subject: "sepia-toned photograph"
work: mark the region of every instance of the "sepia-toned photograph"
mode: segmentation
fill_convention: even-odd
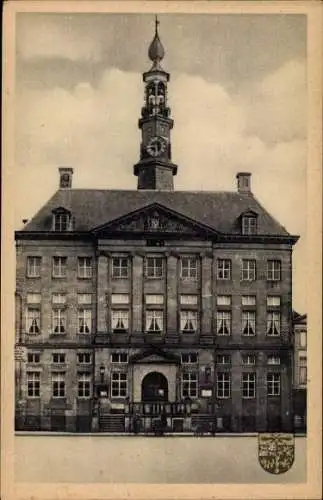
[[[13,12],[14,38],[11,81],[12,159],[11,181],[13,326],[12,340],[13,458],[15,483],[92,483],[281,485],[306,484],[308,453],[308,308],[309,186],[308,17],[306,12],[203,12],[162,8],[110,10],[108,2],[99,2],[97,10],[78,11],[77,2],[54,2],[58,9],[28,9],[28,2],[21,2],[25,8]]]

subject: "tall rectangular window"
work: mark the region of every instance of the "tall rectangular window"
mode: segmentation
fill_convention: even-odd
[[[241,276],[241,280],[252,281],[256,280],[256,261],[254,260],[244,259],[243,261],[242,259]]]
[[[91,377],[89,373],[78,373],[78,397],[81,398],[90,398],[91,396]]]
[[[52,374],[52,397],[55,398],[64,398],[65,396],[65,373],[59,372],[55,373],[54,371]]]
[[[78,257],[78,278],[86,278],[88,279],[92,277],[92,258],[90,257]]]
[[[55,278],[65,278],[67,273],[67,258],[65,257],[53,257],[53,261],[52,276]]]
[[[147,310],[146,313],[146,331],[149,333],[161,333],[163,330],[163,311],[159,310]]]
[[[83,334],[87,334],[91,333],[92,329],[92,313],[91,309],[87,308],[82,308],[78,309],[78,333]]]
[[[299,346],[302,347],[306,347],[307,343],[307,336],[306,331],[300,331],[299,334]]]
[[[242,334],[245,336],[252,336],[256,334],[256,315],[255,311],[242,311]]]
[[[307,381],[307,356],[300,356],[299,359],[299,384],[302,385],[306,385]]]
[[[58,212],[54,214],[54,231],[61,232],[67,231],[71,230],[71,217],[70,213],[66,211]]]
[[[111,377],[111,394],[112,398],[123,398],[127,397],[128,391],[128,378],[127,373],[117,372],[112,372]]]
[[[280,316],[280,312],[268,311],[267,314],[267,336],[279,336],[280,334],[281,327]]]
[[[220,399],[225,399],[230,398],[231,392],[231,378],[230,373],[226,372],[218,372],[216,376],[216,384],[217,398]]]
[[[129,265],[128,258],[126,257],[113,257],[112,262],[112,277],[115,278],[128,278],[129,269]]]
[[[182,257],[180,263],[181,261],[181,278],[194,279],[198,278],[197,277],[197,259],[194,257]]]
[[[251,399],[256,397],[256,374],[254,373],[243,373],[242,376],[242,397],[245,399]]]
[[[242,234],[245,235],[253,235],[257,233],[257,218],[254,216],[243,216],[242,219]]]
[[[267,373],[267,395],[270,396],[279,396],[280,394],[281,381],[280,378],[280,373],[269,373],[271,372]]]
[[[28,398],[39,398],[40,396],[40,373],[38,372],[27,372],[27,394]]]
[[[40,310],[38,307],[37,309],[28,307],[30,308],[27,308],[26,317],[26,329],[27,333],[36,335],[40,333]]]
[[[41,257],[37,256],[30,256],[28,257],[27,258],[27,277],[30,278],[36,278],[40,277],[41,271]]]
[[[219,311],[218,310],[216,319],[217,321],[217,335],[225,336],[226,335],[230,335],[231,333],[231,312],[229,311]]]
[[[54,308],[52,314],[52,332],[56,334],[65,334],[66,332],[66,312],[64,309],[58,308]]]
[[[195,311],[181,311],[180,314],[180,328],[183,334],[184,333],[195,333],[197,330],[197,312]]]
[[[129,327],[129,311],[127,310],[112,310],[111,316],[112,324],[112,329],[114,333],[124,333],[128,331]]]
[[[190,397],[191,398],[196,398],[198,394],[197,395],[198,382],[197,373],[188,372],[186,373],[182,373],[181,386],[182,398]]]
[[[163,275],[163,258],[161,257],[147,257],[146,260],[146,277],[153,278],[161,278]]]
[[[279,260],[268,260],[267,263],[267,280],[270,281],[280,281],[281,279],[281,261]]]
[[[218,259],[217,264],[217,279],[222,280],[230,280],[231,278],[231,260],[227,259]]]

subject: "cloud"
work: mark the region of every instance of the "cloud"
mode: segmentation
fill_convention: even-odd
[[[173,161],[179,165],[178,175],[175,181],[177,189],[206,190],[235,190],[235,174],[240,170],[251,171],[253,191],[262,204],[292,233],[305,235],[306,199],[306,142],[301,132],[304,109],[304,88],[302,82],[294,82],[303,74],[299,63],[291,62],[263,80],[249,92],[237,97],[228,93],[223,87],[193,75],[172,74],[169,95],[175,126],[172,135]],[[104,72],[98,85],[94,86],[84,80],[70,91],[60,88],[41,90],[34,89],[22,90],[18,97],[16,117],[16,167],[17,179],[16,224],[24,217],[30,217],[52,194],[58,183],[57,166],[72,165],[75,170],[73,183],[75,187],[91,187],[136,189],[136,180],[133,176],[132,167],[139,159],[140,134],[136,125],[143,99],[142,75],[111,68]],[[304,243],[295,253],[299,284],[305,279],[304,258]],[[292,104],[298,102],[299,113],[295,115]],[[253,93],[256,89],[257,99],[253,107]]]

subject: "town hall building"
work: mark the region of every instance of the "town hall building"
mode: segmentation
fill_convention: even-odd
[[[17,266],[16,275],[16,397],[16,429],[81,432],[150,432],[158,418],[163,414],[169,432],[190,432],[200,428],[212,428],[213,432],[292,431],[293,354],[292,323],[292,249],[298,238],[290,234],[262,206],[253,194],[251,175],[246,172],[237,172],[235,191],[176,191],[174,181],[178,167],[172,160],[171,133],[174,124],[169,107],[167,89],[170,76],[162,67],[164,52],[156,24],[155,35],[148,52],[152,65],[143,75],[144,103],[138,124],[142,134],[139,159],[132,169],[137,181],[137,190],[73,189],[73,168],[59,167],[59,188],[34,217],[15,233]]]

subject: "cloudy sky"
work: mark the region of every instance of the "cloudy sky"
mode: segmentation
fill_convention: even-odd
[[[306,83],[306,18],[302,15],[224,15],[161,14],[160,35],[166,51],[164,66],[171,74],[169,97],[175,125],[172,136],[173,161],[180,166],[174,187],[183,190],[235,190],[235,172],[246,170],[252,172],[252,188],[257,198],[290,232],[302,236],[294,250],[294,308],[304,313],[306,305],[302,284],[306,279]],[[142,72],[150,68],[147,51],[154,29],[154,16],[146,14],[51,14],[19,13],[16,19],[16,50],[15,173],[16,179],[15,224],[19,229],[22,218],[30,218],[58,187],[58,166],[74,166],[73,187],[113,188],[136,189],[136,181],[131,168],[139,159],[140,134],[137,125],[143,98]]]

